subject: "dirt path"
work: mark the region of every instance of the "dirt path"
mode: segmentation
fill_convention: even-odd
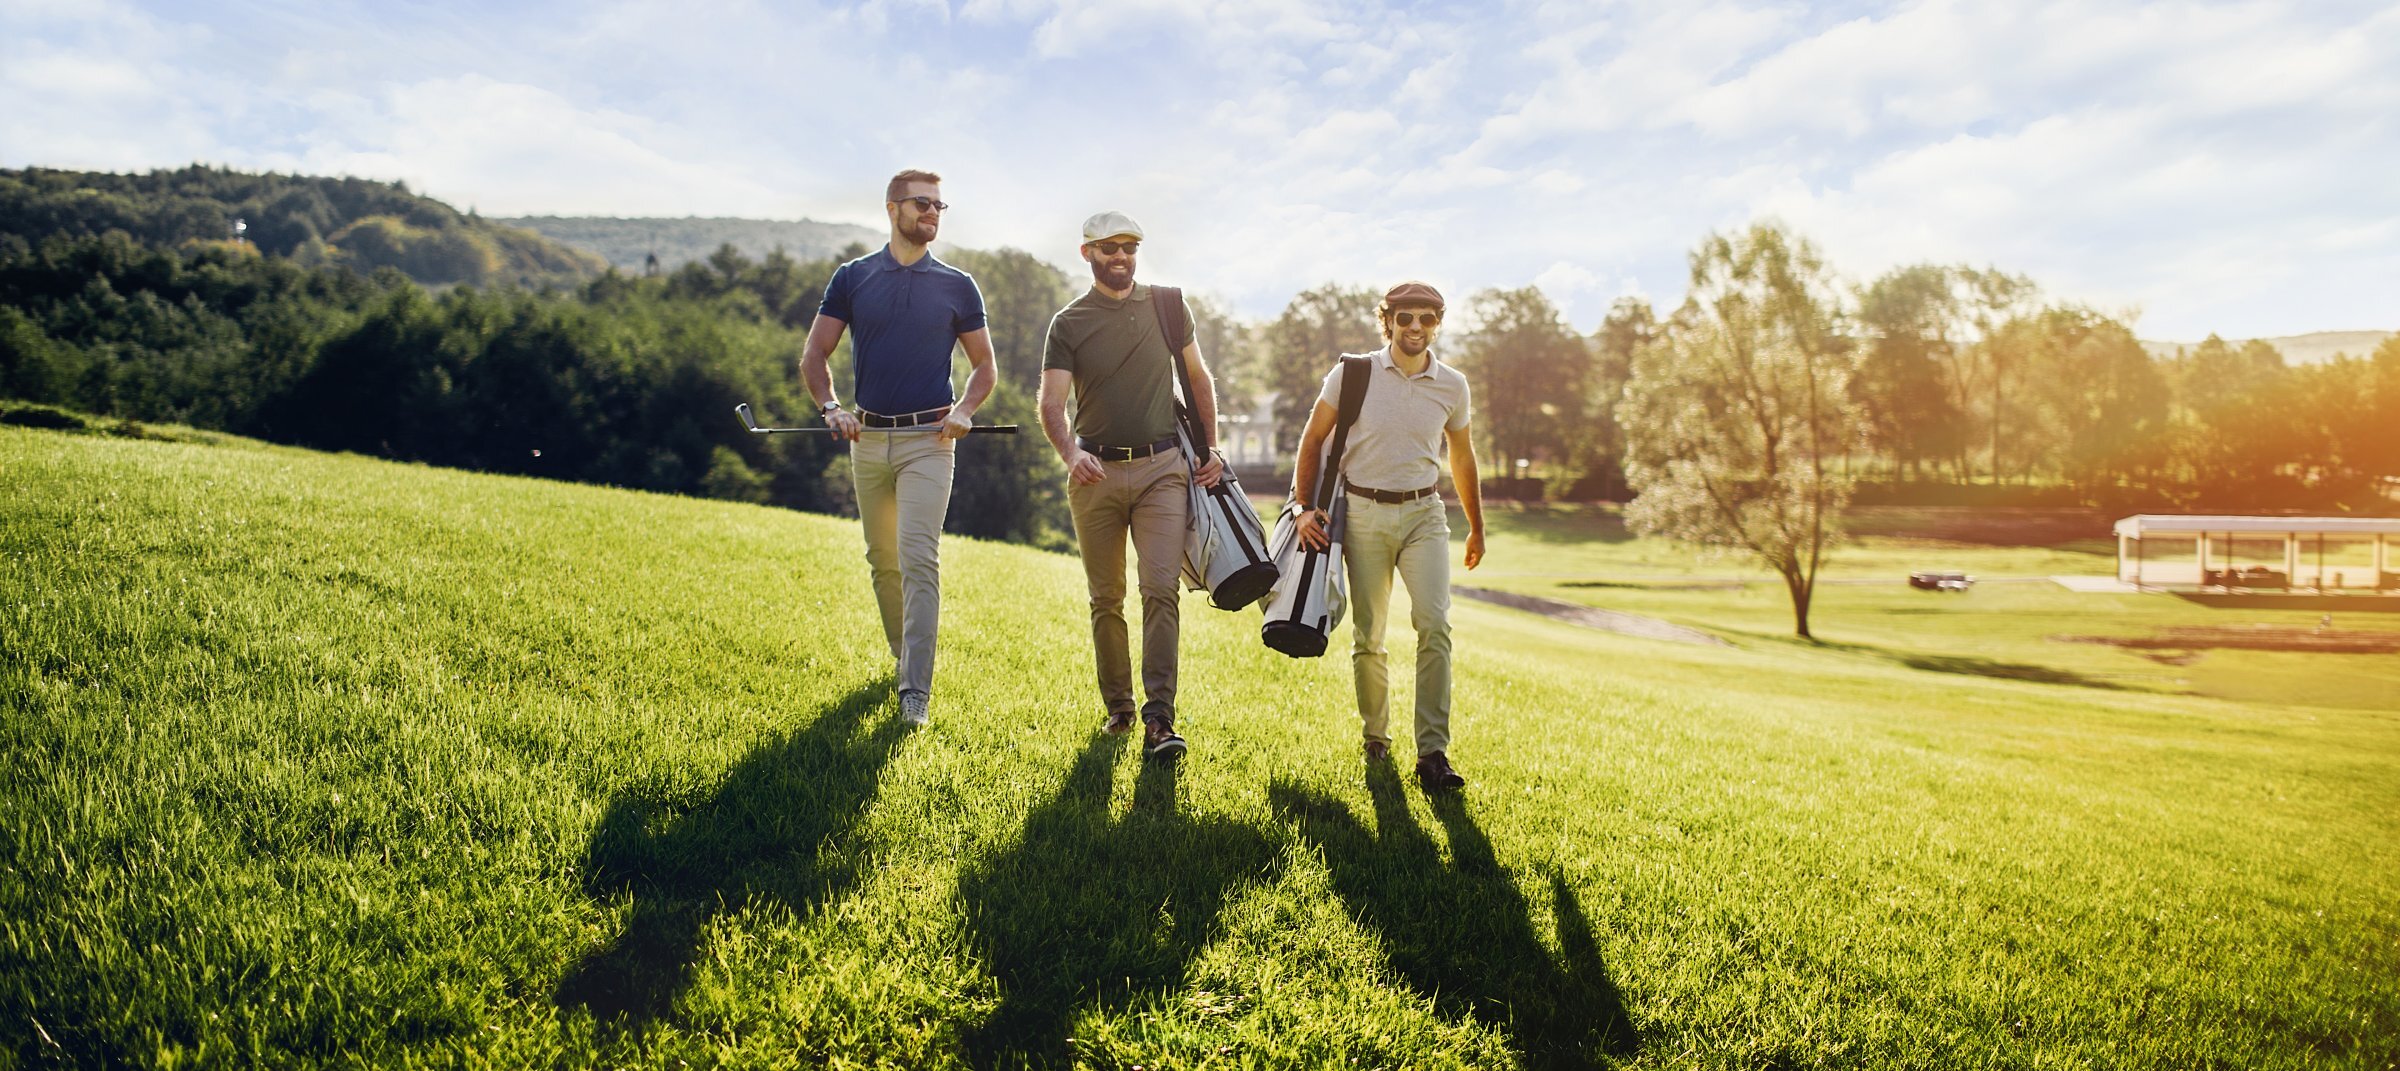
[[[1556,600],[1479,588],[1453,586],[1454,595],[1535,613],[1576,625],[1644,638],[1701,645],[1732,646],[1726,641],[1708,633],[1649,617],[1595,608]]]

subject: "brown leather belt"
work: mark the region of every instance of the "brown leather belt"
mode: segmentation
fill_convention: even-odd
[[[1418,489],[1406,491],[1389,491],[1357,486],[1346,486],[1347,493],[1362,496],[1383,504],[1402,504],[1436,494],[1439,484]]]
[[[859,412],[864,426],[872,428],[898,428],[911,427],[940,422],[949,413],[950,407],[945,407],[897,416],[889,416],[863,411]]]
[[[1079,437],[1077,441],[1078,447],[1104,461],[1125,461],[1141,459],[1177,447],[1177,437],[1170,435],[1149,444],[1137,446],[1111,446],[1099,444]]]

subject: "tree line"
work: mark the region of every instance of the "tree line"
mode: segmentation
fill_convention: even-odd
[[[570,284],[591,278],[609,266],[603,258],[522,229],[502,225],[410,191],[403,182],[248,172],[194,165],[137,174],[98,173],[44,168],[0,169],[0,232],[35,242],[56,235],[98,236],[114,229],[146,244],[188,248],[208,245],[247,246],[311,266],[345,266],[366,273],[389,266],[426,285]]]
[[[608,272],[570,284],[425,287],[399,270],[276,255],[261,243],[174,241],[60,223],[39,240],[0,232],[0,395],[135,419],[180,422],[291,443],[442,464],[834,511],[848,504],[838,453],[808,436],[748,436],[727,415],[736,401],[795,418],[810,411],[790,366],[831,271],[863,245],[824,258],[750,257],[731,247],[650,279]],[[2400,454],[2400,342],[2365,357],[2291,368],[2268,346],[2211,340],[2173,359],[2152,359],[2121,320],[2076,303],[2044,300],[2027,279],[1988,269],[1918,264],[1855,285],[1834,275],[1803,239],[1769,225],[1742,236],[1712,236],[1694,251],[1696,296],[1712,264],[1765,240],[1794,251],[1749,300],[1781,302],[1841,378],[1826,400],[1847,421],[1824,456],[1852,492],[1916,501],[2022,501],[2132,509],[2382,509]],[[1442,353],[1477,384],[1479,433],[1494,496],[1629,500],[1642,491],[1636,435],[1666,417],[1635,404],[1643,368],[1692,359],[1690,305],[1662,314],[1640,298],[1620,299],[1592,332],[1577,331],[1537,287],[1475,291],[1456,305]],[[1287,458],[1333,355],[1376,347],[1374,290],[1330,284],[1298,293],[1275,319],[1249,323],[1195,296],[1195,323],[1231,413],[1270,398]],[[1022,250],[943,252],[983,287],[1003,382],[981,419],[1030,425],[1046,322],[1084,284]],[[1058,546],[1068,530],[1055,460],[1037,436],[980,439],[961,455],[956,530]]]

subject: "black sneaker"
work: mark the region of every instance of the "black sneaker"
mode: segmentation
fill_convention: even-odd
[[[1171,718],[1156,717],[1145,719],[1144,747],[1150,758],[1171,759],[1180,756],[1186,748],[1186,740],[1174,731]]]
[[[1136,715],[1130,710],[1110,712],[1103,731],[1111,735],[1122,735],[1130,732],[1133,727]]]
[[[1443,751],[1435,751],[1421,756],[1416,767],[1416,771],[1424,788],[1429,791],[1458,789],[1466,785],[1467,779],[1452,768]]]

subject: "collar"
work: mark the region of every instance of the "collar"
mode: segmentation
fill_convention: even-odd
[[[1095,285],[1086,288],[1086,296],[1101,307],[1113,309],[1123,308],[1136,303],[1148,301],[1150,289],[1148,285],[1137,280],[1130,289],[1127,297],[1120,299],[1109,296]]]
[[[913,264],[902,265],[892,253],[889,242],[876,253],[876,266],[878,271],[896,271],[903,270],[920,273],[928,272],[939,266],[939,262],[929,248],[926,254]]]
[[[1388,342],[1384,347],[1377,349],[1373,355],[1378,367],[1400,372],[1391,351],[1392,347]],[[1404,378],[1420,380],[1434,378],[1441,361],[1429,351],[1427,363],[1424,369],[1412,375],[1401,371]]]

